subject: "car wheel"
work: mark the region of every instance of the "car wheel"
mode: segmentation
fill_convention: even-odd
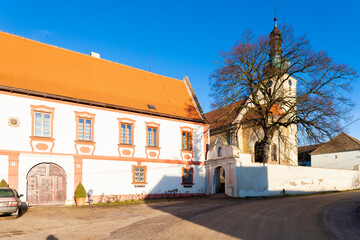
[[[12,216],[17,217],[20,215],[20,208],[18,208],[17,211],[11,214]]]

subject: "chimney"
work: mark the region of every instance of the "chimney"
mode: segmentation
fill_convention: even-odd
[[[95,52],[91,52],[90,55],[91,56],[96,58],[100,58],[100,54]]]

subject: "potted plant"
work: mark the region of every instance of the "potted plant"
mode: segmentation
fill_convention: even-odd
[[[77,187],[75,191],[75,195],[76,205],[79,206],[83,206],[85,204],[86,192],[85,188],[84,187],[81,182],[77,185]]]
[[[8,184],[3,178],[0,183],[0,187],[8,187]]]

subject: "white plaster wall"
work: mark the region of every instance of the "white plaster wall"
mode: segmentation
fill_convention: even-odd
[[[30,103],[26,103],[26,99],[8,95],[0,94],[0,134],[0,150],[6,149],[7,150],[20,150],[31,151],[30,142],[29,136],[31,135],[31,112]],[[19,127],[10,127],[8,124],[8,117],[16,117],[20,119],[20,123]]]
[[[331,153],[327,154],[323,154],[311,155],[311,166],[314,167],[325,168],[346,169],[354,169],[355,165],[360,165],[360,151],[349,151],[347,152]]]
[[[76,132],[76,120],[74,111],[95,113],[94,135],[95,149],[94,155],[100,156],[95,160],[84,160],[83,167],[83,182],[86,189],[93,189],[95,195],[110,194],[158,193],[163,193],[168,190],[177,189],[181,192],[198,193],[205,191],[205,175],[204,166],[189,166],[194,168],[194,184],[192,188],[185,188],[181,185],[182,179],[181,167],[185,164],[173,164],[141,163],[147,166],[147,185],[143,188],[136,188],[131,184],[132,178],[132,166],[138,163],[130,158],[128,162],[122,161],[110,161],[101,159],[101,156],[119,157],[118,149],[119,133],[118,118],[129,118],[135,120],[134,131],[135,158],[146,158],[145,150],[146,142],[146,122],[154,122],[160,125],[159,137],[160,159],[175,160],[181,160],[181,127],[189,127],[194,129],[193,138],[194,161],[204,161],[205,157],[204,148],[204,126],[199,124],[128,113],[128,112],[115,111],[64,103],[56,101],[50,101],[16,95],[0,94],[0,102],[5,104],[0,104],[0,150],[15,151],[20,151],[19,162],[19,193],[24,194],[23,200],[26,199],[27,175],[30,169],[39,163],[50,162],[57,164],[64,169],[67,175],[67,200],[72,201],[74,190],[74,163]],[[39,154],[31,150],[30,142],[32,118],[31,113],[31,105],[43,105],[54,108],[53,123],[53,136],[55,143],[52,154]],[[0,155],[0,176],[7,180],[8,176],[8,155]],[[20,121],[20,126],[15,128],[8,126],[8,117],[17,117]]]
[[[360,171],[318,168],[313,168],[297,166],[289,166],[244,162],[239,160],[237,171],[237,194],[239,197],[254,196],[260,196],[281,195],[284,188],[286,194],[300,194],[314,192],[342,190],[347,190],[360,188]]]
[[[6,155],[0,155],[0,182],[3,178],[7,183],[8,181],[8,156]]]
[[[52,101],[48,101],[32,98],[28,98],[16,95],[0,94],[0,102],[5,103],[0,105],[0,150],[10,150],[31,151],[30,142],[32,117],[31,114],[31,105],[43,105],[55,108],[53,122],[53,138],[55,138],[55,145],[52,153],[58,153],[75,154],[76,126],[75,111],[81,112],[85,111],[96,115],[94,129],[95,155],[118,156],[119,130],[117,118],[129,118],[135,120],[134,137],[135,153],[134,157],[146,158],[145,150],[146,142],[146,127],[145,122],[154,122],[160,124],[159,147],[161,148],[160,155],[160,159],[168,159],[181,160],[180,150],[181,148],[181,134],[180,127],[188,126],[194,129],[193,139],[194,161],[202,161],[205,159],[204,148],[203,125],[195,124],[188,122],[184,122],[140,115],[126,112],[106,110],[95,108],[85,107]],[[10,127],[7,123],[9,117],[18,117],[20,121],[20,127]]]
[[[67,178],[67,194],[66,199],[71,201],[73,196],[74,190],[74,157],[70,156],[50,155],[40,154],[20,154],[19,159],[19,183],[18,192],[24,195],[23,199],[26,199],[27,181],[27,175],[31,168],[38,164],[43,163],[54,163],[58,165],[65,171]]]
[[[181,185],[182,181],[182,174],[181,169],[184,165],[172,164],[148,163],[143,163],[142,166],[147,166],[147,173],[146,178],[147,184],[143,187],[135,187],[132,183],[132,165],[137,165],[136,163],[123,161],[91,160],[83,160],[83,184],[86,190],[92,189],[94,195],[99,195],[103,194],[107,195],[118,194],[153,194],[164,193],[169,190],[178,189],[179,192],[184,193],[204,193],[205,189],[205,170],[204,166],[193,166],[194,170],[194,185],[190,188],[185,188]]]

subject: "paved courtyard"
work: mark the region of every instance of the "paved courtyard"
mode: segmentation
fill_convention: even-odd
[[[46,239],[50,240],[61,239],[243,239],[247,240],[260,239],[360,239],[360,219],[359,215],[360,201],[360,191],[347,192],[302,196],[298,197],[239,199],[230,198],[223,195],[218,195],[207,197],[188,198],[165,201],[152,201],[140,204],[109,206],[97,206],[77,207],[69,206],[31,207],[27,209],[21,217],[0,216],[0,239]]]

